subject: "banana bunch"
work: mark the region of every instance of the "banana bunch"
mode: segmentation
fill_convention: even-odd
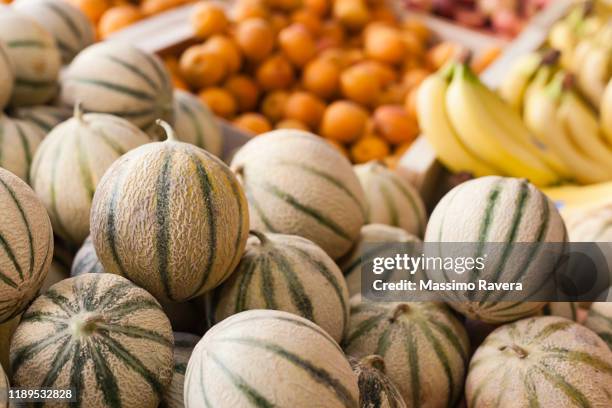
[[[476,176],[496,174],[527,178],[537,185],[544,186],[558,183],[562,177],[552,164],[564,169],[562,162],[552,155],[547,146],[538,142],[524,125],[519,115],[495,93],[482,84],[466,63],[454,63],[427,78],[420,86],[417,97],[417,110],[419,122],[424,135],[434,148],[441,162],[454,172],[467,171]]]
[[[610,80],[607,85],[603,95],[600,107],[600,124],[603,132],[607,139],[610,144],[612,144],[612,80]]]

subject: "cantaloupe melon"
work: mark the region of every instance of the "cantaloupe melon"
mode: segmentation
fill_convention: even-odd
[[[33,191],[21,180],[10,172],[0,168],[0,207],[2,215],[0,225],[0,286],[0,323],[5,322],[23,311],[39,290],[47,274],[53,254],[53,234],[52,227],[44,207]]]
[[[112,165],[101,180],[94,197],[91,215],[91,234],[98,257],[107,272],[123,275],[144,288],[161,300],[183,301],[196,297],[217,286],[228,277],[240,260],[248,235],[249,214],[246,199],[240,185],[227,166],[214,156],[193,145],[176,141],[173,130],[165,123],[168,134],[168,141],[151,143],[130,151]]]
[[[297,236],[278,234],[268,234],[252,231],[243,256],[236,270],[231,276],[218,290],[215,302],[215,316],[217,321],[239,312],[252,309],[268,309],[281,310],[296,314],[314,322],[329,333],[336,341],[340,342],[348,325],[349,301],[348,290],[340,269],[324,251],[309,240]]]
[[[474,248],[474,257],[484,257],[488,243],[496,243],[489,247],[484,270],[466,275],[469,281],[481,279],[491,282],[522,282],[525,298],[540,291],[556,265],[556,260],[561,256],[567,236],[563,221],[553,203],[541,192],[526,180],[493,176],[476,179],[460,184],[443,197],[434,210],[429,221],[425,237],[425,243],[478,243],[482,245]],[[544,306],[543,302],[506,301],[502,291],[489,292],[490,298],[480,298],[478,302],[472,302],[471,291],[446,291],[452,307],[471,318],[493,323],[505,322],[532,315]],[[516,249],[515,256],[510,256],[515,243],[533,243],[530,250]],[[438,272],[437,279],[445,282],[456,278],[458,274],[450,273],[444,277]],[[447,245],[441,248],[449,248],[447,256],[451,256],[454,249]],[[560,243],[555,247],[542,247],[549,243]],[[445,256],[444,249],[441,249],[437,256]]]
[[[72,263],[70,271],[70,276],[74,277],[86,273],[104,273],[104,269],[97,256],[95,250],[91,236],[88,236],[81,247],[77,252]]]
[[[364,190],[368,205],[367,222],[372,224],[376,223],[399,227],[411,233],[422,237],[424,233],[427,219],[425,206],[419,193],[410,183],[381,162],[377,161],[372,161],[367,163],[354,166],[355,171]]]
[[[375,355],[371,355],[365,357],[360,360],[349,358],[353,370],[357,376],[360,396],[360,408],[371,408],[375,407],[384,408],[406,408],[407,406],[397,388],[385,373],[385,365],[384,360],[381,356]]]
[[[149,142],[149,136],[127,121],[115,116],[103,114],[82,114],[77,106],[74,117],[58,125],[48,134],[35,155],[31,171],[31,183],[34,189],[45,205],[51,219],[55,233],[72,244],[80,245],[89,234],[89,219],[92,199],[96,188],[101,178],[113,162],[130,150]]]
[[[222,150],[222,131],[214,115],[208,107],[198,98],[191,93],[181,90],[174,90],[174,101],[175,105],[174,112],[175,116],[174,127],[181,141],[193,144],[206,150],[213,155],[220,157]]]
[[[126,119],[146,131],[150,130],[158,118],[173,122],[173,90],[169,74],[160,59],[129,44],[115,41],[108,41],[89,46],[74,59],[62,77],[60,98],[64,104],[72,106],[81,101],[84,111],[112,114]]]
[[[267,310],[253,310],[237,314],[212,327],[195,347],[187,368],[184,392],[186,408],[198,408],[209,406],[220,408],[251,407],[281,407],[304,408],[316,407],[337,408],[358,408],[359,394],[357,381],[346,358],[337,344],[323,329],[308,320],[286,312]]]
[[[174,367],[172,381],[162,398],[159,408],[184,408],[184,400],[183,395],[185,376],[187,365],[194,348],[200,339],[200,337],[189,333],[174,332]]]
[[[560,317],[547,316],[528,318],[500,327],[490,334],[484,342],[476,351],[470,363],[466,386],[466,395],[467,405],[472,408],[557,407],[591,407],[603,408],[612,406],[612,353],[601,339],[593,332],[581,325]]]
[[[173,338],[170,324],[157,301],[148,293],[122,277],[110,274],[85,274],[78,277],[66,279],[52,286],[47,292],[36,299],[24,314],[11,342],[11,359],[13,386],[28,388],[46,387],[60,389],[72,388],[75,394],[75,404],[92,408],[103,407],[156,407],[172,378],[173,354]]]
[[[407,232],[403,229],[382,224],[369,224],[362,227],[359,239],[355,245],[348,254],[339,261],[339,265],[345,277],[349,291],[349,297],[361,293],[362,272],[362,268],[375,257],[384,256],[394,256],[397,251],[395,246],[388,247],[389,245],[403,243],[419,243],[420,239],[416,236]]]
[[[0,40],[0,109],[4,109],[8,103],[13,91],[15,76],[13,63],[9,56],[8,49],[3,40]]]
[[[608,345],[612,351],[612,298],[606,302],[597,302],[593,303],[589,311],[588,316],[585,322],[585,326],[589,328],[599,335]]]
[[[26,182],[30,183],[29,171],[35,153],[44,138],[44,134],[35,127],[26,122],[19,120],[10,118],[0,112],[0,166],[16,175]]]
[[[10,385],[8,381],[8,379],[1,365],[0,367],[0,408],[8,408],[9,406],[8,392]]]
[[[4,41],[7,46],[8,54],[14,65],[15,83],[9,104],[14,107],[23,106],[29,106],[43,104],[49,101],[56,95],[58,75],[61,67],[61,57],[53,36],[38,23],[26,15],[4,8],[0,13],[0,40]]]
[[[461,395],[469,350],[468,338],[464,328],[445,305],[431,302],[400,303],[396,302],[369,302],[356,295],[351,300],[351,319],[350,328],[344,342],[344,348],[347,354],[359,359],[372,354],[380,355],[384,360],[387,375],[399,389],[406,404],[413,407],[439,407],[454,406]]]
[[[364,193],[350,164],[344,156],[322,139],[308,132],[293,130],[276,130],[259,136],[251,140],[238,151],[231,162],[231,167],[239,177],[249,200],[252,229],[301,236],[311,240],[325,250],[332,258],[337,259],[348,251],[359,236],[360,228],[364,224],[366,207]]]
[[[51,131],[54,127],[73,116],[73,112],[70,108],[42,105],[37,106],[17,108],[9,113],[17,119],[20,119],[33,125],[40,129],[45,135]]]
[[[18,0],[13,3],[12,7],[19,12],[30,17],[35,20],[49,32],[53,36],[60,51],[63,64],[67,64],[82,50],[95,41],[95,34],[93,25],[82,11],[64,0]]]

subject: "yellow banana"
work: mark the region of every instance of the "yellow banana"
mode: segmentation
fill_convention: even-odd
[[[537,185],[544,186],[559,182],[559,177],[537,157],[527,149],[523,148],[505,128],[501,126],[490,112],[481,91],[483,86],[465,64],[458,64],[455,68],[452,79],[446,94],[446,108],[451,122],[460,138],[469,149],[474,151],[490,163],[493,163],[510,176],[527,178]]]
[[[589,41],[590,46],[583,60],[575,60],[579,66],[576,70],[577,73],[578,85],[581,91],[589,100],[595,106],[600,106],[606,85],[610,79],[612,67],[612,50],[608,47],[597,44],[593,41]]]
[[[424,136],[434,148],[439,160],[447,167],[454,172],[468,172],[477,177],[502,173],[471,152],[461,141],[456,134],[447,116],[445,106],[445,96],[449,81],[440,73],[435,73],[423,81],[419,88],[417,96],[417,111],[419,123]]]
[[[597,206],[603,203],[612,202],[612,181],[608,182],[598,183],[584,186],[574,185],[567,185],[556,187],[544,188],[543,191],[548,197],[556,203],[557,207],[570,209],[591,206]]]
[[[536,52],[532,52],[519,57],[514,63],[502,81],[499,88],[499,94],[508,104],[512,108],[519,112],[522,110],[522,102],[526,88],[542,62],[542,55]]]
[[[606,89],[602,98],[600,109],[600,115],[601,127],[605,136],[610,144],[612,144],[612,79],[607,83]]]

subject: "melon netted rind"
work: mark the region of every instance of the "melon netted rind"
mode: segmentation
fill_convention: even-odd
[[[360,395],[360,408],[408,408],[395,384],[389,378],[385,373],[384,359],[377,355],[370,355],[359,360],[349,357],[349,361],[355,374],[358,378],[358,383]]]
[[[24,314],[11,342],[11,357],[13,387],[33,388],[73,389],[76,404],[93,408],[119,407],[144,408],[156,407],[172,378],[173,356],[173,339],[170,323],[156,300],[148,293],[120,276],[109,274],[85,274],[78,277],[66,279],[52,286],[47,292],[36,299]]]
[[[359,239],[349,253],[339,260],[339,265],[345,277],[349,291],[349,296],[351,297],[357,294],[361,294],[362,273],[362,267],[373,258],[377,256],[394,256],[397,250],[396,246],[389,246],[396,244],[417,244],[422,241],[416,236],[407,232],[403,229],[382,224],[369,224],[362,227]]]
[[[610,407],[612,403],[612,353],[604,342],[595,333],[583,326],[564,318],[552,316],[528,318],[502,326],[491,333],[476,351],[470,363],[466,386],[466,395],[467,405],[472,408],[508,408],[528,406],[553,407],[573,407],[578,406],[598,408]]]
[[[106,41],[89,46],[78,55],[69,66],[62,77],[60,99],[65,105],[73,106],[80,102],[84,111],[106,113],[122,117],[147,132],[151,131],[157,119],[162,119],[172,123],[173,119],[173,90],[169,73],[158,57],[141,50],[130,44],[117,41]]]
[[[23,311],[38,292],[48,272],[53,255],[54,246],[53,241],[53,233],[50,221],[44,207],[32,189],[16,176],[0,167],[0,206],[1,210],[0,235],[3,251],[0,251],[0,323],[5,322]]]
[[[268,309],[281,310],[299,315],[314,322],[329,333],[339,343],[348,327],[349,301],[348,290],[340,269],[328,255],[319,247],[305,238],[289,235],[253,232],[247,243],[246,249],[240,263],[229,279],[218,290],[215,303],[216,322],[242,311],[253,309]]]
[[[585,326],[592,330],[596,333],[607,343],[612,351],[612,299],[610,299],[606,302],[596,302],[592,304],[585,322]]]
[[[0,40],[3,40],[7,47],[7,53],[14,67],[15,83],[9,105],[13,107],[40,105],[48,102],[56,95],[58,87],[57,81],[61,65],[61,59],[60,52],[52,35],[39,24],[29,16],[21,14],[9,8],[0,9]]]
[[[109,168],[100,182],[95,194],[91,214],[91,234],[98,257],[107,272],[123,275],[148,290],[160,300],[184,301],[196,297],[217,286],[227,279],[240,260],[248,235],[248,206],[241,186],[226,165],[213,155],[193,145],[172,140],[172,136],[168,141],[151,143],[139,147],[124,155]]]
[[[424,302],[403,303],[397,302],[370,302],[355,295],[351,300],[351,313],[350,328],[343,344],[343,348],[347,354],[359,359],[375,353],[383,358],[388,376],[398,388],[405,402],[410,406],[447,407],[456,404],[462,393],[463,382],[469,353],[469,342],[467,334],[463,326],[445,305],[440,303]]]
[[[34,155],[44,138],[44,134],[39,129],[28,123],[21,120],[11,118],[0,112],[0,133],[2,136],[0,140],[0,166],[5,169],[16,175],[30,185],[30,179],[29,174]]]
[[[210,153],[218,157],[222,154],[223,137],[221,128],[211,110],[198,98],[189,92],[178,89],[174,91],[175,115],[174,126],[180,141],[193,144],[208,151]]]
[[[554,256],[561,257],[567,238],[565,225],[552,201],[525,179],[508,178],[495,176],[488,176],[468,181],[457,186],[442,198],[431,215],[427,228],[425,238],[426,244],[438,242],[453,243],[495,243],[494,253],[503,254],[499,246],[504,244],[507,249],[514,243],[557,243],[556,247],[548,246],[546,251],[540,251],[531,256],[524,250],[519,252],[523,258],[512,258],[511,262],[502,259],[502,268],[495,267],[500,263],[494,261],[489,257],[485,263],[488,267],[479,275],[480,279],[516,282],[516,275],[523,279],[523,293],[540,293],[540,282],[551,273],[554,266]],[[470,318],[492,323],[501,323],[515,320],[534,314],[544,306],[546,302],[513,302],[491,297],[490,301],[472,302],[471,292],[460,292],[454,291],[448,299],[452,307]]]
[[[63,64],[68,64],[81,50],[95,42],[95,33],[94,26],[82,11],[65,0],[18,0],[13,3],[12,7],[19,12],[30,17],[35,20],[49,32],[54,38],[61,54]]]
[[[130,122],[115,116],[103,114],[82,114],[77,111],[74,117],[55,127],[42,142],[34,158],[30,175],[32,186],[47,208],[55,233],[67,241],[75,245],[80,245],[89,234],[89,223],[91,202],[98,183],[111,164],[128,151],[149,142],[148,136]]]
[[[383,224],[401,228],[416,236],[423,237],[427,221],[426,209],[423,201],[418,191],[405,179],[379,161],[372,161],[367,163],[353,166],[364,191],[368,205],[367,222],[373,224]]]
[[[16,118],[35,126],[39,129],[46,135],[48,133],[56,126],[72,117],[73,113],[72,109],[65,107],[42,105],[36,105],[38,106],[25,107],[14,109],[9,113]]]
[[[190,333],[174,332],[174,356],[173,377],[170,385],[164,394],[161,402],[159,408],[184,408],[184,400],[183,396],[184,388],[185,376],[187,365],[194,348],[201,338]]]
[[[345,356],[335,341],[321,328],[308,320],[286,312],[267,310],[251,310],[234,315],[210,329],[194,349],[187,368],[184,391],[186,408],[199,408],[207,405],[219,408],[230,408],[253,405],[255,400],[260,406],[273,406],[299,408],[321,407],[332,408],[357,408],[359,400],[357,380]]]
[[[347,253],[359,236],[360,228],[365,223],[366,205],[363,189],[348,160],[344,156],[318,136],[299,130],[276,130],[259,136],[251,140],[236,153],[231,163],[231,168],[239,177],[249,200],[252,229],[302,236],[314,242],[326,251],[334,260]]]
[[[4,41],[0,39],[0,110],[4,109],[7,105],[12,94],[15,79],[14,66],[8,52],[8,48]]]

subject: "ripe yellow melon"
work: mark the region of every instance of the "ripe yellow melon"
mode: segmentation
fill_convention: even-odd
[[[526,180],[522,179],[489,176],[479,178],[460,184],[442,198],[431,215],[425,237],[426,244],[439,242],[452,243],[480,243],[482,249],[475,249],[474,257],[487,256],[484,269],[477,274],[469,272],[465,279],[481,279],[491,282],[522,282],[524,295],[537,293],[556,265],[555,257],[560,257],[567,238],[565,225],[553,203],[540,191]],[[546,302],[512,302],[500,297],[503,292],[497,291],[489,298],[481,298],[482,302],[472,302],[472,291],[444,291],[442,295],[448,295],[452,307],[471,318],[493,323],[505,322],[532,315],[544,306]],[[555,248],[549,247],[544,251],[535,251],[532,255],[526,250],[515,251],[516,256],[507,255],[516,243],[559,243]],[[450,272],[446,277],[438,276],[442,281],[458,279],[458,274]],[[436,256],[451,256],[454,249],[444,245],[449,253],[439,252]],[[487,243],[496,243],[489,246],[487,251]]]
[[[249,406],[306,408],[317,407],[336,408],[357,407],[359,399],[357,381],[345,356],[335,341],[321,328],[308,320],[286,312],[267,310],[253,310],[237,314],[212,327],[195,347],[187,368],[184,391],[186,408],[200,408],[206,406],[221,408],[245,407]]]
[[[43,104],[49,101],[56,95],[58,75],[61,67],[61,56],[53,36],[34,20],[27,16],[8,9],[0,10],[0,38],[7,46],[8,54],[14,65],[15,83],[9,104],[14,107]]]
[[[4,109],[8,103],[13,90],[15,77],[14,68],[12,61],[10,58],[7,47],[3,40],[0,40],[0,109]]]
[[[181,141],[193,144],[206,150],[215,156],[220,157],[222,152],[223,135],[220,127],[214,115],[211,111],[200,99],[189,92],[175,89],[174,94],[175,107],[174,112],[175,116],[174,127]]]
[[[237,152],[231,163],[231,168],[238,176],[246,192],[251,212],[253,229],[301,236],[311,240],[325,250],[332,258],[337,259],[348,251],[358,236],[365,219],[365,202],[364,193],[348,160],[321,138],[307,132],[283,129],[269,132],[251,140]]]
[[[90,408],[122,407],[141,408],[157,407],[172,378],[173,354],[173,338],[170,324],[157,301],[147,292],[122,277],[111,274],[86,274],[64,280],[56,284],[33,302],[24,314],[11,342],[11,359],[13,386],[25,388],[37,388],[72,389],[77,402]]]
[[[30,184],[30,167],[35,153],[44,138],[44,133],[34,126],[24,121],[10,118],[2,113],[0,113],[0,133],[2,136],[0,139],[0,166],[16,175],[26,182]]]
[[[553,407],[593,407],[604,408],[612,405],[612,353],[604,342],[593,332],[581,325],[560,317],[547,316],[529,318],[507,325],[501,326],[490,334],[476,351],[471,360],[466,385],[466,396],[467,406],[474,408]]]
[[[194,348],[199,341],[201,337],[188,333],[174,332],[174,367],[172,380],[169,387],[164,393],[160,407],[165,408],[184,408],[184,399],[183,394],[184,390],[185,376],[187,365]]]
[[[21,180],[10,172],[0,168],[0,207],[2,215],[0,225],[0,245],[3,249],[0,253],[0,323],[5,322],[22,312],[36,295],[46,277],[53,254],[53,233],[50,221],[44,207],[33,191]]]
[[[195,297],[217,286],[228,277],[240,260],[248,234],[249,213],[245,196],[236,178],[223,162],[204,150],[193,145],[176,141],[173,130],[165,124],[169,140],[143,145],[125,154],[110,167],[101,180],[96,191],[91,212],[91,233],[97,255],[107,272],[123,275],[162,300],[184,301]]]
[[[35,156],[31,171],[31,183],[34,189],[45,205],[51,219],[55,233],[72,244],[80,245],[89,234],[89,219],[92,199],[99,181],[111,164],[124,154],[134,148],[150,141],[146,134],[126,120],[118,117],[104,114],[84,114],[77,108],[74,117],[55,127],[44,140]]]
[[[366,163],[354,166],[355,171],[364,190],[368,204],[367,222],[372,224],[379,223],[402,228],[412,234],[423,237],[427,219],[425,206],[419,193],[409,182],[377,160]]]
[[[236,270],[231,276],[218,290],[215,303],[215,319],[219,321],[241,311],[253,309],[268,309],[281,310],[296,314],[314,322],[329,333],[336,341],[340,342],[348,325],[349,301],[348,290],[341,271],[334,262],[324,251],[309,240],[297,236],[278,234],[268,234],[252,231],[245,252]]]

